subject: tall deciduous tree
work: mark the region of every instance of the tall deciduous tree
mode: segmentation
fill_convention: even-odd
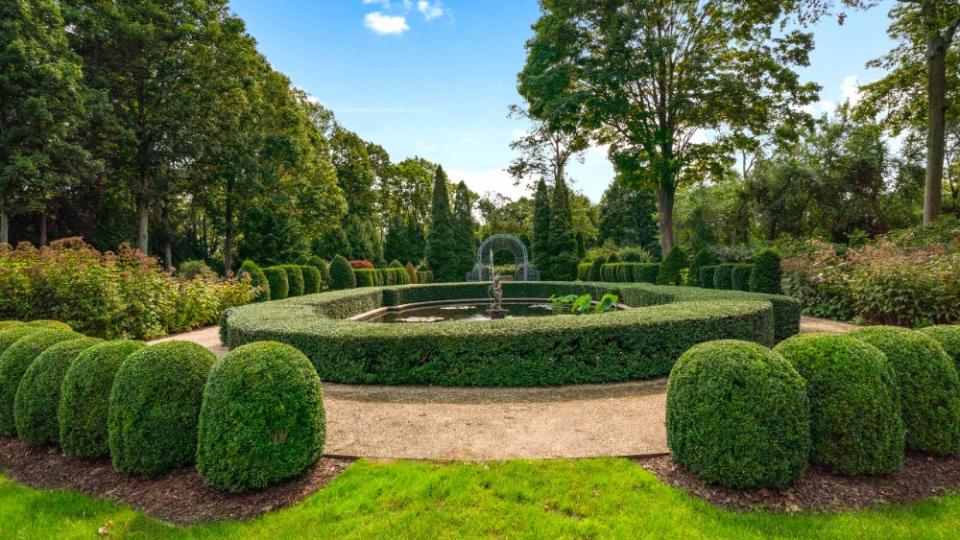
[[[567,168],[571,160],[583,161],[583,153],[588,145],[588,139],[575,123],[557,120],[551,123],[533,117],[525,110],[517,106],[511,106],[511,117],[524,119],[531,122],[531,130],[513,141],[509,147],[520,154],[510,164],[508,171],[515,179],[517,183],[529,178],[547,179],[552,186],[560,179],[567,179]]]
[[[774,35],[780,11],[763,2],[732,2],[725,0],[541,0],[542,15],[534,26],[535,35],[527,44],[527,61],[519,77],[519,91],[528,101],[530,114],[557,129],[573,124],[589,131],[598,142],[610,144],[610,155],[618,166],[655,191],[658,203],[661,243],[665,253],[673,247],[673,207],[677,187],[695,176],[721,172],[733,148],[750,140],[744,133],[762,133],[776,120],[786,123],[805,117],[796,107],[815,100],[817,86],[801,83],[792,66],[807,64],[812,42],[810,34],[794,31]],[[714,137],[707,141],[702,135],[705,130],[712,130]]]
[[[438,167],[435,173],[432,197],[430,229],[429,229],[425,255],[427,263],[438,281],[458,281],[463,279],[458,270],[459,257],[457,250],[455,229],[448,190],[448,178],[442,167]]]
[[[549,236],[551,217],[550,196],[546,181],[541,177],[537,184],[536,190],[533,203],[533,219],[532,242],[533,262],[535,266],[541,267],[545,261],[549,251]]]

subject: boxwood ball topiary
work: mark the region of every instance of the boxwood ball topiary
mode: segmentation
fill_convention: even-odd
[[[300,268],[302,274],[304,286],[303,294],[317,294],[320,290],[322,280],[320,270],[310,265],[301,265]]]
[[[905,428],[901,418],[896,376],[890,364],[880,350],[856,338],[840,334],[803,334],[784,340],[774,349],[793,365],[806,381],[811,407],[811,461],[829,468],[836,473],[848,475],[880,475],[895,472],[904,466]]]
[[[750,280],[750,291],[772,294],[782,294],[781,282],[782,280],[781,259],[779,254],[772,250],[764,250],[757,254],[753,259],[754,266]]]
[[[14,343],[23,337],[43,330],[42,328],[25,324],[13,325],[4,330],[0,331],[0,356]]]
[[[43,352],[55,344],[64,341],[83,337],[78,334],[66,330],[41,328],[39,332],[26,335],[10,346],[0,357],[0,432],[4,435],[16,435],[16,429],[14,419],[14,403],[17,390],[21,380],[31,363]]]
[[[24,324],[20,321],[12,320],[5,320],[0,322],[0,332],[4,331],[15,326],[18,326]]]
[[[108,436],[111,459],[117,472],[147,476],[155,476],[194,462],[197,445],[197,428],[204,384],[217,357],[201,346],[191,342],[171,341],[147,347],[131,354],[119,368],[111,390],[108,417]]]
[[[334,290],[349,289],[356,288],[357,284],[356,278],[354,271],[349,262],[343,257],[339,255],[334,257],[330,264],[330,288]]]
[[[265,487],[299,474],[315,462],[322,454],[325,437],[324,413],[320,379],[308,358],[292,346],[273,342],[257,342],[234,349],[213,369],[205,387],[199,425],[197,457],[197,469],[205,483],[219,489],[236,492]]]
[[[869,343],[882,351],[896,373],[900,397],[902,417],[907,431],[906,444],[908,448],[935,454],[946,455],[960,452],[960,383],[954,362],[934,339],[919,332],[903,328],[890,326],[874,326],[855,329],[847,334]]]
[[[270,291],[270,284],[260,267],[250,260],[245,260],[240,267],[238,271],[238,276],[242,276],[245,274],[250,275],[251,285],[258,288],[260,290],[255,297],[253,302],[261,302],[271,300]]]
[[[40,319],[27,322],[26,324],[30,326],[38,327],[48,329],[68,330],[72,330],[72,327],[66,323],[56,320],[52,320]]]
[[[288,275],[284,268],[277,266],[267,267],[262,269],[270,287],[270,300],[278,300],[287,298],[289,294],[289,286]]]
[[[27,369],[17,389],[14,404],[14,416],[16,431],[19,438],[29,444],[57,444],[59,440],[58,410],[63,379],[69,367],[82,352],[101,342],[100,339],[82,337],[60,342],[48,348],[35,359]]]
[[[300,266],[289,264],[285,265],[281,266],[287,274],[288,282],[288,297],[302,296],[304,293],[304,278]]]
[[[682,355],[672,370],[668,381],[666,410],[667,442],[674,459],[706,481],[737,489],[747,489],[759,487],[782,488],[797,479],[805,469],[810,449],[809,402],[804,381],[794,368],[778,354],[758,344],[731,340],[722,340],[696,345]]]
[[[59,436],[61,448],[65,454],[83,458],[98,458],[109,454],[107,423],[110,393],[117,371],[128,356],[144,347],[143,343],[127,340],[116,340],[96,345],[82,352],[68,368],[62,383],[58,408]]]
[[[956,366],[960,369],[960,325],[935,325],[918,330],[937,341],[954,361]]]
[[[687,256],[683,250],[678,247],[674,247],[660,265],[660,270],[657,277],[656,283],[663,285],[680,285],[682,281],[682,270],[688,267],[688,263]]]

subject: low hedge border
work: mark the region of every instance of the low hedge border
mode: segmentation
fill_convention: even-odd
[[[256,341],[273,340],[295,346],[310,358],[324,381],[367,384],[431,384],[447,386],[528,386],[612,382],[658,377],[668,374],[676,359],[693,344],[718,339],[742,339],[770,345],[781,332],[786,338],[799,330],[800,305],[793,298],[728,291],[716,291],[674,286],[561,282],[504,283],[505,298],[547,298],[555,294],[617,294],[622,302],[637,309],[580,317],[570,315],[497,321],[394,325],[351,321],[347,318],[380,307],[439,300],[486,298],[486,283],[399,286],[339,291],[229,309],[221,319],[221,339],[231,348]]]

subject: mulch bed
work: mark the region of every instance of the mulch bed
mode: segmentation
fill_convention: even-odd
[[[765,489],[738,491],[704,483],[675,463],[669,455],[635,459],[637,463],[654,474],[663,482],[722,507],[735,510],[762,510],[786,512],[834,512],[854,510],[888,504],[906,504],[960,489],[960,456],[941,457],[908,452],[903,470],[885,477],[845,477],[832,474],[822,467],[810,466],[803,476],[791,487],[780,491]]]
[[[354,461],[348,458],[324,457],[300,477],[268,489],[240,494],[231,494],[205,486],[193,467],[188,467],[151,479],[120,475],[112,468],[109,459],[86,460],[63,455],[58,448],[30,446],[15,438],[0,437],[0,470],[11,479],[30,486],[48,489],[69,489],[104,498],[129,506],[161,520],[178,524],[191,524],[224,520],[243,520],[295,504],[323,487]]]

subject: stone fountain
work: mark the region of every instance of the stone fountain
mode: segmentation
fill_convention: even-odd
[[[506,317],[507,312],[503,307],[503,296],[501,280],[501,276],[493,275],[491,281],[489,291],[492,301],[488,311],[492,320],[501,319]]]

